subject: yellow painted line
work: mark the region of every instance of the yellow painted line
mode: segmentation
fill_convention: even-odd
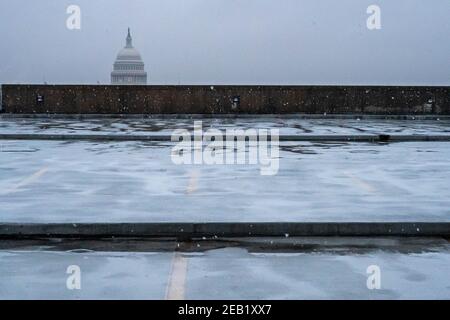
[[[188,266],[188,259],[184,257],[179,253],[175,252],[172,260],[172,264],[167,286],[166,291],[166,300],[185,300],[185,291],[187,274]]]
[[[191,172],[190,177],[186,191],[186,195],[187,193],[188,195],[194,193],[198,188],[198,184],[199,172],[196,170],[192,171]]]
[[[18,183],[14,185],[9,189],[0,193],[3,194],[8,194],[16,192],[21,188],[31,184],[36,181],[48,171],[48,167],[44,167]]]
[[[360,178],[348,172],[344,172],[344,174],[348,177],[357,185],[361,188],[371,193],[373,193],[377,192],[377,189],[373,186]]]

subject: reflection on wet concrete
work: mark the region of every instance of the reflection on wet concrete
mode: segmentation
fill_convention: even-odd
[[[44,167],[48,168],[46,174],[26,185],[21,185],[14,192],[0,197],[0,222],[161,222],[200,221],[205,222],[268,221],[450,221],[450,187],[448,183],[450,144],[446,142],[421,142],[382,144],[364,143],[332,143],[284,142],[280,144],[280,170],[276,176],[261,176],[259,165],[175,165],[171,160],[172,144],[155,142],[104,142],[4,141],[9,150],[31,150],[35,152],[0,152],[0,190],[8,190]],[[193,192],[186,193],[193,169],[199,171]]]
[[[358,254],[342,254],[330,252],[294,253],[249,252],[243,248],[226,248],[201,252],[187,252],[174,254],[169,252],[95,252],[76,248],[66,252],[47,251],[45,247],[37,250],[32,248],[28,251],[0,251],[0,299],[165,299],[170,278],[182,276],[183,281],[177,282],[177,288],[184,293],[184,299],[373,299],[448,299],[450,295],[449,271],[450,255],[447,249],[432,252],[405,254],[396,252],[376,251]],[[66,286],[67,275],[65,271],[69,265],[79,266],[81,271],[81,290],[68,290]],[[367,286],[367,268],[372,265],[380,266],[381,274],[381,289],[369,290]],[[173,274],[174,256],[183,260],[185,268],[175,271],[183,274]]]
[[[328,119],[301,119],[293,117],[284,119],[274,118],[226,118],[212,119],[208,118],[202,119],[204,131],[210,128],[223,129],[231,128],[236,129],[269,129],[274,128],[279,129],[281,134],[413,134],[450,134],[450,120],[382,120]],[[53,119],[41,119],[37,118],[25,119],[7,119],[0,119],[0,133],[75,133],[80,134],[84,133],[111,134],[169,134],[176,129],[184,129],[193,130],[194,119],[185,119],[167,118],[159,119],[155,118],[129,119],[124,118],[118,119],[86,119],[82,120],[74,119],[69,120],[57,118]]]

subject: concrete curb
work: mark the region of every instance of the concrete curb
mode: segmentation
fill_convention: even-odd
[[[345,222],[341,223],[325,222],[310,223],[268,222],[266,223],[91,223],[31,224],[4,223],[0,224],[0,237],[9,239],[50,237],[57,238],[94,238],[121,237],[176,238],[180,239],[232,237],[287,237],[324,236],[369,237],[390,236],[413,237],[450,237],[450,222],[394,222],[390,223],[378,222]]]
[[[279,135],[279,142],[322,141],[327,142],[416,142],[435,141],[450,142],[450,135],[394,135],[381,134],[377,135]],[[117,142],[127,141],[172,142],[171,135],[125,135],[113,134],[106,135],[78,134],[0,134],[0,140],[33,140],[56,141],[119,141]],[[193,134],[190,139],[194,139]]]

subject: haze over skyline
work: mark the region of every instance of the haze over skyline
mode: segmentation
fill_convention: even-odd
[[[42,0],[38,1],[16,0],[1,0],[0,5],[0,83],[57,83],[108,84],[112,66],[118,52],[124,45],[128,27],[132,29],[134,46],[139,50],[146,65],[149,84],[359,84],[450,85],[450,2],[446,0],[399,0],[395,1],[381,0],[281,0],[95,0]],[[67,7],[72,4],[80,6],[82,11],[81,31],[66,29]],[[376,4],[381,7],[382,30],[367,30],[367,6]]]

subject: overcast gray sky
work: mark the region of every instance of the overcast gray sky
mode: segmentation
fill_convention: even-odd
[[[149,77],[149,84],[393,84],[450,85],[450,0],[218,0],[0,0],[0,83],[108,83],[112,65],[119,50],[124,46],[127,27],[131,27],[135,46],[143,57]],[[82,12],[81,30],[71,31],[66,28],[66,8],[71,4],[80,5]],[[381,7],[382,30],[369,31],[366,26],[367,7],[374,3]]]

